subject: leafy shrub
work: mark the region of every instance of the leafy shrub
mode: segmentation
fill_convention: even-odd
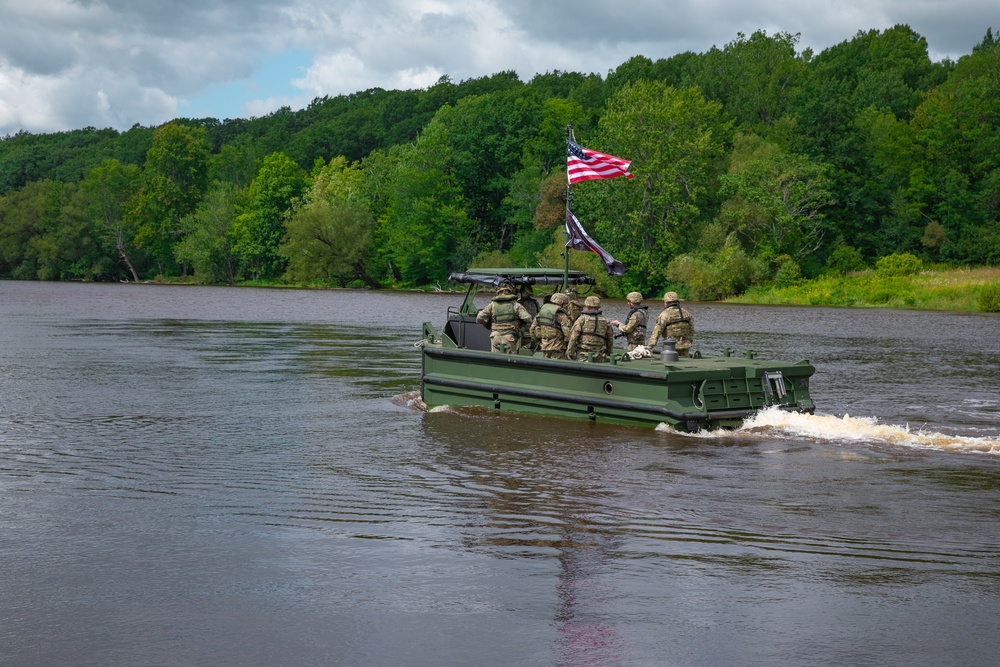
[[[746,255],[734,235],[730,235],[721,249],[706,260],[692,255],[680,255],[668,264],[665,274],[669,281],[683,286],[688,290],[693,298],[701,300],[721,300],[743,292],[755,282],[759,280],[762,273],[760,264]]]
[[[883,277],[893,277],[904,276],[914,274],[920,271],[922,267],[922,261],[911,253],[894,253],[880,258],[876,264],[876,275]]]
[[[802,278],[800,266],[796,263],[794,259],[788,255],[780,255],[777,259],[777,269],[775,275],[775,285],[778,287],[789,287],[794,286],[800,283]]]
[[[488,268],[509,267],[516,266],[512,261],[509,253],[496,250],[489,250],[477,254],[469,264],[469,268]]]
[[[707,294],[714,293],[716,288],[711,285],[714,281],[713,268],[711,264],[692,255],[686,254],[677,257],[670,261],[665,271],[665,275],[670,282],[684,286],[695,299],[712,299]]]
[[[939,248],[948,241],[948,237],[947,232],[941,224],[936,221],[932,221],[926,226],[921,242],[923,246],[932,249]]]
[[[829,272],[839,275],[845,275],[852,272],[863,270],[867,268],[860,252],[854,247],[847,245],[841,245],[834,250],[827,260],[826,265]]]
[[[552,230],[548,229],[536,230],[518,232],[509,253],[511,263],[503,266],[524,267],[531,267],[536,265],[536,254],[544,251],[551,242]]]
[[[699,253],[701,257],[707,259],[713,254],[723,250],[730,235],[727,234],[725,226],[719,222],[712,222],[705,227],[700,236],[698,243]]]
[[[1000,312],[1000,283],[988,283],[983,286],[980,292],[979,297],[978,308],[980,312]]]

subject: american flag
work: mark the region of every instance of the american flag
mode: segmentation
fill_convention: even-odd
[[[567,161],[568,180],[570,184],[587,180],[613,178],[621,176],[628,178],[633,178],[633,174],[628,171],[631,161],[587,149],[567,139],[568,156]]]

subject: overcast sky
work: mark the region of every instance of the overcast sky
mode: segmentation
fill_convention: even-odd
[[[0,137],[22,130],[41,133],[88,127],[127,129],[137,123],[151,127],[177,117],[261,117],[285,105],[298,110],[318,96],[351,93],[374,87],[393,89],[425,88],[447,74],[455,82],[513,69],[525,82],[535,74],[555,70],[605,74],[633,56],[642,54],[654,60],[686,51],[701,53],[755,31],[800,33],[799,48],[819,51],[866,31],[905,23],[927,39],[932,60],[969,54],[991,25],[1000,32],[1000,0],[516,0],[0,0]]]

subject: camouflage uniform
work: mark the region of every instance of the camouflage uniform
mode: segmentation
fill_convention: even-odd
[[[530,285],[526,285],[521,288],[521,293],[517,300],[527,311],[531,317],[536,317],[540,310],[537,300],[533,298],[533,291]]]
[[[574,324],[570,336],[567,352],[568,358],[588,361],[587,353],[594,352],[594,361],[605,361],[612,351],[614,344],[614,332],[610,321],[601,314],[599,297],[591,296],[586,299],[584,310]]]
[[[531,336],[534,341],[539,342],[544,357],[551,359],[565,359],[567,346],[573,325],[566,311],[561,307],[567,303],[565,295],[556,293],[552,297],[551,302],[544,304],[531,325]]]
[[[661,336],[673,338],[676,342],[676,349],[680,357],[686,357],[693,344],[694,334],[693,319],[688,311],[680,306],[677,294],[673,292],[667,292],[664,297],[665,306],[656,321],[647,347],[652,348]]]
[[[506,345],[506,353],[511,354],[518,354],[522,333],[527,333],[531,323],[532,319],[526,310],[516,300],[516,295],[509,291],[499,289],[497,294],[490,303],[477,314],[476,322],[491,330],[490,339],[492,352],[502,352],[501,346]]]
[[[571,290],[567,290],[566,295],[568,300],[564,308],[568,315],[571,321],[575,323],[582,310],[583,306],[579,301],[575,299],[575,293]]]
[[[620,332],[626,336],[627,348],[630,351],[641,345],[645,345],[647,324],[647,306],[640,306],[642,298],[641,293],[633,292],[627,296],[627,300],[634,305],[629,312],[624,323],[619,326]]]

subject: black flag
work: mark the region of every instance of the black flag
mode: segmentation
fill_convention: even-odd
[[[567,246],[573,249],[593,252],[599,256],[609,275],[621,276],[628,270],[624,265],[609,254],[588,235],[574,214],[567,207],[566,212],[566,229],[569,239]]]

